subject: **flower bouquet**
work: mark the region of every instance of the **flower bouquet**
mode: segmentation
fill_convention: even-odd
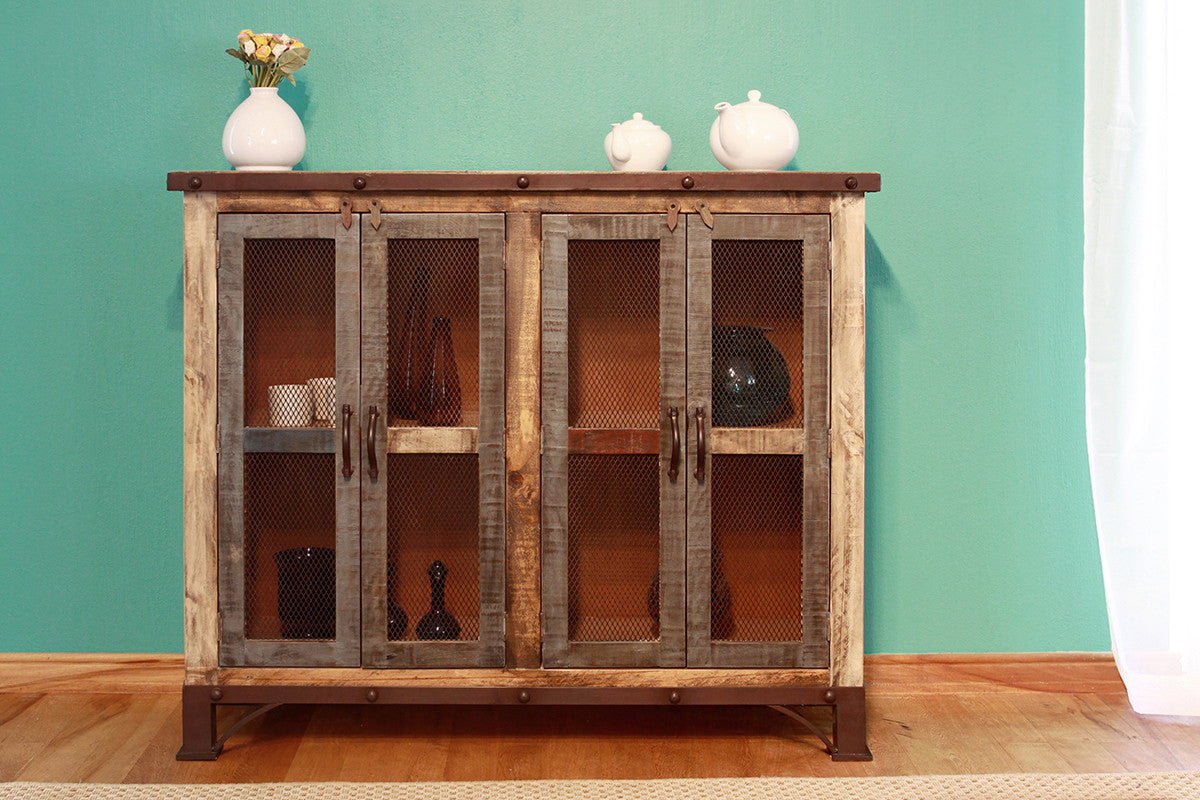
[[[238,34],[239,49],[226,49],[227,53],[243,62],[250,87],[277,87],[284,78],[296,85],[293,73],[303,67],[309,58],[310,50],[298,40],[285,34],[255,33],[247,28]]]

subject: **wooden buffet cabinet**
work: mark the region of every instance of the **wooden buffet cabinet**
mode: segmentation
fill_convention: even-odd
[[[174,172],[167,183],[184,198],[185,645],[182,760],[218,757],[217,706],[302,703],[770,705],[822,735],[834,759],[867,759],[863,677],[864,193],[879,190],[877,173],[658,173]],[[832,708],[830,736],[793,709]]]

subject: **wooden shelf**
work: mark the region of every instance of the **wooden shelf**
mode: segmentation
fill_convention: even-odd
[[[387,432],[387,453],[474,453],[478,451],[479,433],[478,428],[472,427],[388,427]]]
[[[745,428],[713,427],[710,432],[710,445],[712,454],[751,454],[796,455],[805,453],[805,430],[801,428]]]
[[[292,452],[335,453],[336,429],[329,427],[287,428],[257,427],[244,428],[243,439],[243,451],[248,452]]]
[[[373,684],[402,687],[476,686],[536,687],[540,686],[617,687],[674,686],[682,687],[801,686],[828,686],[829,670],[811,669],[542,669],[502,670],[467,669],[381,669],[335,668],[321,669],[260,667],[222,669],[219,676],[221,685],[274,686],[283,685],[362,686]]]
[[[655,454],[660,452],[661,440],[661,432],[656,429],[617,429],[595,428],[571,428],[568,433],[568,452],[572,454]]]

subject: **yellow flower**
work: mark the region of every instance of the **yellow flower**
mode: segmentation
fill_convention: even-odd
[[[257,48],[253,57],[262,62],[267,62],[271,54],[271,49],[268,45],[264,44]]]
[[[242,38],[254,36],[252,30],[248,29],[243,29],[238,35],[238,39],[241,40]]]
[[[289,47],[303,47],[304,45],[297,39],[292,39]]]
[[[269,40],[268,36],[261,34],[253,34],[251,38],[254,40],[255,44],[260,47],[264,45],[268,44]]]

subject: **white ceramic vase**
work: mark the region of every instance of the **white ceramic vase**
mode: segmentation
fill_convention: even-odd
[[[292,108],[278,94],[278,87],[251,87],[249,96],[233,111],[224,128],[222,144],[225,157],[237,170],[252,171],[289,171],[303,158],[306,145],[305,133],[301,120]]]

